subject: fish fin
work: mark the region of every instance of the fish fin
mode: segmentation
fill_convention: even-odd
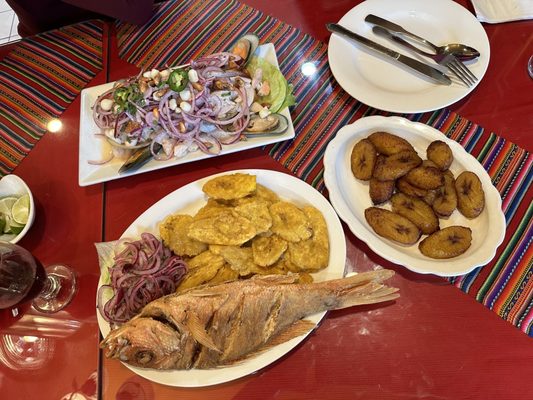
[[[219,352],[221,352],[215,344],[212,339],[208,334],[198,318],[194,313],[189,312],[187,315],[187,320],[186,324],[188,329],[193,337],[197,342],[210,349]]]
[[[280,333],[269,340],[265,345],[265,350],[271,347],[281,344],[294,338],[308,333],[312,329],[316,328],[317,324],[311,321],[303,319],[304,320],[299,320]]]
[[[256,356],[278,345],[286,342],[296,337],[307,334],[310,330],[316,328],[317,325],[311,321],[307,320],[299,320],[287,328],[287,329],[275,336],[270,339],[256,350],[243,356],[243,357],[232,361],[220,366],[223,367],[229,365],[233,365],[242,363],[248,359]]]
[[[342,290],[337,300],[337,305],[328,309],[342,309],[358,305],[371,304],[392,300],[393,300],[399,297],[398,290],[397,288],[389,287],[377,282],[370,282],[364,285],[350,288],[346,290]]]
[[[290,273],[286,275],[256,275],[251,278],[256,284],[272,285],[281,284],[289,284],[296,283],[299,278],[299,274]]]

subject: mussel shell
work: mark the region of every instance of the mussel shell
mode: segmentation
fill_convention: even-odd
[[[268,130],[255,130],[252,128],[248,128],[242,133],[246,136],[250,138],[262,136],[280,135],[286,132],[289,126],[288,119],[284,116],[280,114],[271,114],[266,118],[271,117],[275,117],[278,121],[277,125],[273,128]],[[257,115],[252,116],[252,120],[260,120],[260,117]]]
[[[119,170],[119,174],[135,171],[146,163],[153,158],[152,152],[150,146],[143,147],[145,148],[140,148],[133,152],[120,168]],[[156,153],[160,151],[162,147],[159,143],[154,143],[154,150]]]
[[[255,52],[259,45],[260,41],[258,36],[254,34],[248,33],[239,38],[231,47],[231,51],[235,53],[234,50],[238,45],[242,45],[246,50],[246,54],[241,65],[245,65],[249,61],[251,57]]]

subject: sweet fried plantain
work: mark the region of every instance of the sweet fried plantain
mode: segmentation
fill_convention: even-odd
[[[440,188],[436,189],[436,195],[435,199],[432,204],[432,208],[439,217],[449,217],[457,207],[457,195],[455,187],[455,180],[452,172],[448,170],[444,174],[444,184]]]
[[[409,171],[405,176],[405,180],[411,184],[417,187],[424,189],[435,189],[441,186],[444,182],[443,174],[438,168],[429,166],[419,166]]]
[[[419,248],[421,253],[431,258],[440,259],[445,259],[452,258],[464,253],[471,246],[472,234],[471,229],[463,226],[450,226],[434,233],[427,237],[419,243]]]
[[[439,169],[443,171],[448,169],[451,165],[453,161],[453,155],[452,151],[448,145],[445,142],[438,140],[431,142],[426,151],[427,158],[435,163]]]
[[[396,135],[390,133],[384,132],[374,132],[367,138],[371,141],[378,153],[386,155],[390,155],[398,153],[404,151],[408,151],[415,152],[415,151],[411,144],[406,140]]]
[[[359,179],[364,180],[369,180],[372,176],[373,171],[377,156],[377,153],[375,148],[369,139],[362,139],[354,145],[351,154],[351,169],[354,176]]]
[[[439,221],[433,210],[426,202],[418,198],[406,195],[402,193],[396,193],[391,197],[392,211],[397,213],[407,218],[417,226],[423,234],[430,234],[439,229]]]
[[[397,180],[396,181],[396,187],[398,191],[403,193],[407,195],[416,197],[423,198],[428,194],[428,190],[419,188],[415,186],[410,184],[405,178],[405,175]]]
[[[406,174],[411,170],[421,164],[422,160],[414,151],[403,151],[386,157],[380,156],[378,158],[374,170],[373,177],[382,181],[389,181],[397,179]]]
[[[427,204],[431,206],[433,203],[436,197],[436,194],[438,189],[430,189],[432,190],[427,190],[427,191],[426,195],[421,198],[427,203]]]
[[[367,221],[372,228],[378,235],[402,244],[411,245],[417,242],[421,233],[418,227],[408,219],[396,213],[385,209],[374,207],[370,207],[365,210],[365,217]]]
[[[484,191],[481,182],[475,173],[468,171],[463,171],[457,178],[455,182],[455,187],[457,194],[457,208],[466,218],[475,218],[483,211],[485,203]]]
[[[370,197],[374,205],[380,204],[385,202],[390,199],[394,191],[395,185],[395,181],[380,181],[374,178],[371,178],[369,184],[369,191]]]

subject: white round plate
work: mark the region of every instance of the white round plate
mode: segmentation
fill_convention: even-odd
[[[476,267],[484,265],[494,257],[497,248],[503,240],[506,227],[505,218],[501,208],[501,197],[484,168],[473,156],[469,154],[456,142],[449,139],[439,131],[425,124],[413,122],[400,117],[392,117],[370,116],[359,120],[340,129],[336,136],[329,144],[325,152],[324,163],[325,168],[324,179],[329,192],[331,202],[341,219],[345,221],[354,235],[368,244],[373,251],[389,261],[403,266],[415,272],[426,274],[430,273],[441,276],[455,276],[468,273]],[[364,216],[364,209],[373,206],[369,196],[368,182],[356,179],[351,172],[350,163],[351,151],[355,143],[377,131],[385,131],[402,137],[409,141],[421,157],[425,158],[427,146],[434,140],[445,141],[450,147],[455,158],[450,169],[455,176],[466,170],[476,173],[482,183],[485,194],[485,209],[476,219],[468,219],[456,210],[448,219],[440,219],[440,227],[444,228],[451,225],[460,225],[469,227],[472,231],[472,243],[469,249],[461,255],[451,259],[443,260],[432,259],[421,254],[417,245],[403,246],[377,235],[367,223]],[[386,204],[382,207],[390,209],[390,205]]]
[[[334,76],[343,89],[356,99],[374,108],[397,113],[416,113],[436,110],[457,102],[473,90],[477,84],[469,88],[448,73],[453,82],[450,86],[435,84],[400,66],[391,59],[376,56],[374,52],[359,44],[335,34],[331,34],[328,50],[329,64]],[[369,14],[374,14],[393,22],[414,33],[438,45],[450,43],[462,43],[472,46],[480,52],[480,56],[477,60],[466,62],[467,66],[476,76],[479,84],[487,69],[490,56],[490,48],[488,38],[481,24],[468,10],[451,0],[368,0],[359,4],[342,17],[339,24],[361,35],[410,57],[428,64],[436,65],[432,60],[376,35],[372,31],[372,25],[363,20]]]
[[[216,176],[240,172],[256,175],[258,183],[274,191],[282,198],[290,201],[298,205],[312,205],[321,211],[326,221],[330,238],[330,253],[329,264],[327,268],[313,275],[316,282],[344,277],[346,251],[345,236],[340,222],[336,213],[327,200],[315,189],[303,181],[292,176],[279,172],[267,170],[237,170],[210,176],[191,183],[171,193],[153,205],[137,218],[123,234],[121,238],[137,238],[144,232],[150,232],[159,237],[158,224],[168,215],[174,213],[187,213],[193,215],[206,203],[206,198],[202,190],[204,183]],[[303,340],[312,330],[306,334],[274,347],[237,365],[209,370],[193,370],[159,371],[134,367],[124,364],[130,369],[137,374],[152,381],[167,385],[181,387],[200,387],[224,383],[250,374],[272,363],[287,353]],[[97,310],[97,318],[100,330],[104,337],[109,333],[110,329],[109,325]],[[321,312],[305,318],[317,324],[324,316],[326,312]],[[99,287],[103,284],[101,277]]]

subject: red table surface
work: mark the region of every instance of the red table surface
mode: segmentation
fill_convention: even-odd
[[[93,242],[117,239],[137,216],[165,195],[194,180],[217,172],[245,168],[283,169],[281,165],[257,149],[82,188],[77,185],[79,97],[61,117],[65,127],[60,134],[47,133],[14,172],[27,181],[36,199],[37,215],[34,226],[20,244],[32,251],[45,264],[61,261],[71,265],[78,272],[80,287],[73,303],[62,312],[47,318],[22,309],[24,317],[14,321],[5,311],[0,311],[0,336],[3,354],[10,338],[19,338],[25,358],[19,358],[19,368],[0,357],[0,391],[5,399],[58,399],[71,392],[88,393],[93,389],[90,374],[100,368],[99,397],[106,399],[209,399],[249,399],[253,398],[300,399],[401,399],[405,398],[496,399],[533,398],[533,388],[529,383],[532,372],[533,348],[530,338],[467,295],[440,278],[412,273],[377,256],[344,226],[348,251],[347,270],[368,270],[379,264],[398,272],[390,283],[400,288],[401,298],[386,305],[330,312],[315,332],[287,356],[255,374],[233,382],[206,388],[188,389],[164,387],[137,377],[119,362],[100,359],[97,348],[99,336],[94,305],[99,271]],[[467,98],[448,108],[530,151],[533,131],[532,81],[527,75],[525,65],[533,51],[532,20],[494,25],[484,24],[491,44],[491,62],[483,81]],[[244,2],[295,26],[326,43],[330,36],[323,25],[327,22],[337,21],[359,1],[249,0]],[[90,86],[118,79],[136,72],[136,68],[117,59],[115,38],[111,37],[111,49],[106,68],[91,82]],[[42,363],[34,370],[29,369],[29,356],[36,357],[38,348],[45,349]]]

